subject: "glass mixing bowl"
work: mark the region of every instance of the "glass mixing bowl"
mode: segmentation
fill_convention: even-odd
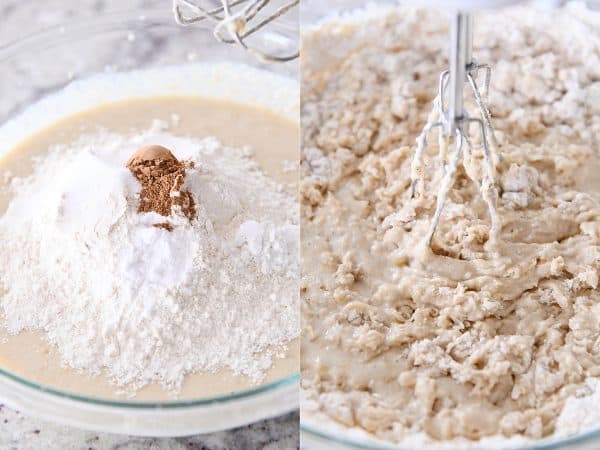
[[[301,447],[306,450],[425,450],[421,448],[417,448],[393,445],[371,438],[365,433],[361,433],[356,430],[350,430],[321,417],[312,417],[303,413],[301,404]],[[352,18],[357,10],[364,10],[373,14],[378,14],[378,8],[384,9],[412,2],[403,0],[380,0],[373,2],[362,0],[331,0],[324,2],[317,0],[302,0],[301,23],[303,33],[308,28],[318,26],[325,21],[335,18]],[[513,444],[503,450],[600,450],[600,427],[566,438],[557,438],[523,444]],[[597,4],[592,1],[588,1],[579,8],[568,12],[576,15],[578,19],[595,27],[597,36],[600,36],[600,11]],[[332,57],[334,51],[325,44],[322,46],[328,50],[328,57]],[[462,450],[448,446],[443,448],[450,450]],[[336,54],[335,57],[344,57]],[[480,449],[486,447],[476,447]]]
[[[339,434],[334,434],[323,427],[309,421],[301,419],[301,430],[302,448],[306,450],[423,450],[423,448],[405,447],[374,443],[362,443],[357,439],[345,437]],[[506,450],[597,450],[600,446],[600,430],[593,430],[565,439],[551,439],[541,442],[529,445],[523,446],[522,445],[506,447]],[[460,448],[444,447],[450,450],[461,450]],[[483,447],[477,447],[478,450]]]
[[[100,73],[117,72],[185,64],[189,62],[224,61],[242,63],[297,79],[298,63],[270,64],[260,62],[239,48],[216,43],[209,23],[202,23],[186,28],[177,26],[167,5],[165,9],[148,11],[124,11],[78,19],[77,23],[44,30],[0,47],[0,125],[5,123],[36,101],[76,80]],[[109,400],[81,395],[43,385],[0,368],[0,401],[30,415],[69,425],[100,431],[150,436],[180,436],[228,429],[298,409],[298,373],[255,388],[220,396],[185,401],[143,402]],[[298,48],[298,26],[292,19],[282,20],[255,39],[268,48]],[[5,145],[0,150],[0,154],[8,150]]]

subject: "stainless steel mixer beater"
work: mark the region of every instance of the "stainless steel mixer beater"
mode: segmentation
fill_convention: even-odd
[[[472,14],[458,11],[453,17],[451,29],[451,45],[449,69],[442,73],[439,81],[438,94],[434,102],[434,107],[426,125],[418,137],[411,169],[411,198],[424,193],[424,164],[423,157],[429,132],[434,128],[439,128],[439,144],[444,173],[437,195],[436,208],[425,242],[430,245],[440,219],[448,192],[453,183],[457,168],[463,157],[465,150],[470,157],[474,150],[469,137],[470,124],[479,127],[485,169],[481,178],[477,181],[481,193],[487,203],[491,221],[490,237],[492,241],[497,236],[499,224],[496,208],[497,194],[495,179],[498,145],[495,137],[490,114],[482,98],[488,95],[491,72],[491,67],[486,64],[478,64],[472,57]],[[464,106],[464,88],[466,82],[469,86],[481,117],[469,117]],[[454,136],[454,148],[448,165],[446,161],[448,143]],[[478,87],[477,80],[480,71],[484,73],[484,96]]]
[[[263,60],[269,61],[282,62],[293,60],[299,56],[299,50],[287,55],[281,55],[256,48],[247,43],[247,38],[290,11],[299,4],[300,0],[291,0],[273,8],[269,9],[270,0],[173,0],[173,10],[176,22],[181,25],[185,26],[194,24],[204,20],[212,21],[215,25],[213,33],[218,41],[228,44],[236,44]]]

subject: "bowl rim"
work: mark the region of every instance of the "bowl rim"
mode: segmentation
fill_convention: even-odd
[[[303,420],[301,414],[300,426],[301,434],[309,436],[318,440],[329,442],[344,446],[349,449],[360,450],[425,450],[421,447],[402,447],[392,443],[362,443],[357,440],[342,436],[334,432],[330,432],[323,427],[316,426],[308,423],[306,419]],[[523,444],[514,444],[506,448],[506,450],[546,450],[575,449],[572,445],[595,443],[600,442],[600,425],[596,428],[590,429],[576,434],[563,437],[549,437],[537,443],[533,440],[524,447]],[[485,447],[473,447],[473,450],[480,450]],[[439,447],[442,450],[450,447]],[[468,450],[472,447],[461,447]]]
[[[103,406],[123,408],[135,410],[187,408],[209,405],[229,403],[238,400],[250,398],[260,394],[285,388],[295,384],[299,384],[300,374],[296,372],[288,376],[251,388],[237,391],[226,394],[194,399],[157,401],[138,400],[140,401],[112,399],[82,394],[52,387],[46,384],[36,382],[0,367],[0,377],[4,377],[16,382],[28,388],[33,389],[41,393],[54,395],[62,399],[81,402],[96,406]]]

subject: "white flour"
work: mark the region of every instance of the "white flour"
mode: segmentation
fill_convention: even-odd
[[[241,225],[236,236],[236,242],[248,252],[244,255],[249,255],[260,268],[263,274],[275,273],[284,274],[289,277],[299,276],[299,247],[298,226],[287,224],[278,226],[270,222],[260,223],[250,219]]]
[[[579,390],[576,396],[568,398],[556,425],[558,435],[572,435],[582,431],[587,431],[598,427],[600,420],[600,378],[588,378],[585,385]]]
[[[141,134],[126,136],[105,132],[84,136],[70,146],[57,145],[36,162],[33,175],[12,181],[14,197],[0,223],[0,253],[2,306],[8,332],[43,329],[51,343],[56,344],[66,365],[96,374],[104,369],[117,385],[132,391],[150,382],[159,382],[167,389],[176,391],[187,372],[216,371],[225,367],[259,382],[275,356],[280,356],[282,345],[299,335],[297,307],[298,221],[295,197],[265,175],[244,150],[224,147],[214,139],[193,140],[170,136],[162,123]],[[135,149],[148,144],[160,144],[172,150],[177,159],[194,161],[195,167],[187,171],[184,188],[194,194],[198,217],[191,223],[176,210],[166,219],[174,228],[172,232],[151,225],[166,221],[155,213],[137,214],[139,184],[124,165]]]

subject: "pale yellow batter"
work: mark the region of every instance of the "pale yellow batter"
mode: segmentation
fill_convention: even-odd
[[[146,130],[155,118],[170,123],[169,133],[181,136],[199,137],[214,136],[226,145],[236,147],[251,146],[262,169],[274,179],[289,186],[293,192],[298,173],[283,170],[285,161],[293,161],[297,159],[298,126],[268,111],[227,103],[196,98],[172,97],[143,99],[106,105],[65,119],[31,137],[12,150],[0,160],[0,174],[10,171],[14,176],[26,176],[32,172],[31,157],[44,154],[55,143],[67,144],[85,133],[91,133],[101,128],[118,133],[129,133],[136,130]],[[0,329],[0,367],[34,382],[80,394],[106,398],[124,398],[105,376],[94,377],[62,367],[57,349],[46,344],[43,332],[23,332],[14,336],[8,335],[4,329]],[[213,396],[255,387],[248,378],[224,370],[218,373],[198,373],[187,376],[177,399],[189,399]],[[265,383],[286,377],[297,371],[299,355],[299,343],[295,340],[280,351],[285,357],[277,359],[264,380]],[[165,392],[159,385],[151,384],[138,391],[133,400],[148,401],[173,400],[173,394]],[[3,187],[0,191],[0,215],[4,212],[10,199],[9,191]],[[173,113],[179,117],[175,123],[171,120]]]

